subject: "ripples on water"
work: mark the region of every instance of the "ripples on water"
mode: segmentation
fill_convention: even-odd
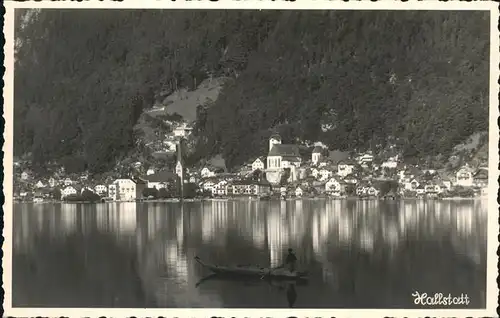
[[[413,308],[413,291],[459,295],[466,292],[471,299],[470,309],[485,307],[486,263],[486,201],[409,201],[405,202],[359,201],[299,200],[277,202],[239,201],[220,201],[180,203],[109,203],[93,205],[61,204],[18,204],[14,205],[13,258],[13,306],[70,307],[240,307],[252,308],[289,307],[290,292],[295,296],[294,307],[322,308]],[[209,274],[192,259],[198,254],[204,261],[220,264],[258,264],[262,266],[275,266],[281,264],[288,247],[295,248],[299,261],[298,268],[310,270],[310,278],[307,285],[290,286],[285,283],[254,281],[208,280],[196,286],[197,281]]]

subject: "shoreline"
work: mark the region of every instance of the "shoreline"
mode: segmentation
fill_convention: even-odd
[[[279,201],[283,202],[292,201],[317,201],[321,200],[338,201],[472,201],[487,200],[488,196],[480,196],[476,197],[456,197],[434,198],[396,198],[392,199],[376,198],[342,197],[299,197],[301,198],[293,197],[284,199],[276,198],[265,199],[253,198],[205,198],[187,199],[181,200],[177,198],[147,200],[125,201],[108,201],[100,202],[80,201],[69,201],[71,202],[52,200],[39,202],[27,201],[13,201],[13,204],[96,204],[119,203],[170,203],[193,202],[213,201],[214,202],[243,201],[260,201],[264,202]]]

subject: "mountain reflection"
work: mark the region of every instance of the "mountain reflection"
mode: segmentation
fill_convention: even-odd
[[[359,307],[363,308],[412,307],[411,291],[467,293],[472,301],[468,308],[484,306],[486,259],[486,201],[411,201],[403,202],[328,200],[297,200],[292,201],[220,201],[177,203],[110,203],[93,205],[61,204],[18,204],[14,205],[13,276],[13,304],[20,306],[92,306],[93,302],[103,306],[218,307],[287,307],[291,304],[296,307]],[[244,284],[244,289],[238,282],[216,281],[196,287],[196,283],[209,273],[192,260],[198,255],[208,263],[225,264],[258,264],[262,266],[277,266],[283,263],[286,250],[292,247],[299,258],[298,267],[310,270],[311,282],[307,287],[285,286],[281,290],[265,288],[262,284]],[[43,287],[49,283],[54,285],[54,292],[42,292]],[[97,300],[89,292],[98,290],[103,300]],[[86,277],[85,285],[74,281],[78,278]],[[114,271],[112,275],[94,274]]]

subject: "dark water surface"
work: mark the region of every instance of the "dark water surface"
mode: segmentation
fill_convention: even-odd
[[[467,308],[485,308],[487,202],[479,200],[461,201],[353,201],[301,200],[283,202],[223,201],[176,203],[112,203],[96,204],[18,204],[14,205],[13,258],[13,306],[60,307],[231,307],[255,308],[288,307],[291,303],[298,308],[415,308],[412,292],[467,294],[471,301]],[[262,266],[275,266],[282,263],[288,247],[295,248],[299,261],[298,268],[309,270],[310,278],[306,285],[277,282],[210,279],[196,284],[210,273],[193,260],[197,255],[205,261],[220,264],[258,264]]]

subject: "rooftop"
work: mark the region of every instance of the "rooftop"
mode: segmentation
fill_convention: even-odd
[[[144,179],[150,182],[163,182],[174,179],[175,178],[175,174],[172,172],[164,170],[165,171],[160,171],[158,172],[144,177]]]
[[[349,158],[349,153],[336,150],[334,150],[329,152],[329,158],[333,164],[337,164],[340,161],[345,160]]]
[[[272,134],[269,138],[270,139],[275,139],[280,141],[282,140],[280,135],[276,132]]]
[[[297,145],[289,144],[275,144],[271,149],[268,154],[268,156],[285,156],[300,157],[299,149]]]
[[[323,152],[323,148],[320,146],[316,146],[315,148],[314,146],[313,153],[321,153]]]

